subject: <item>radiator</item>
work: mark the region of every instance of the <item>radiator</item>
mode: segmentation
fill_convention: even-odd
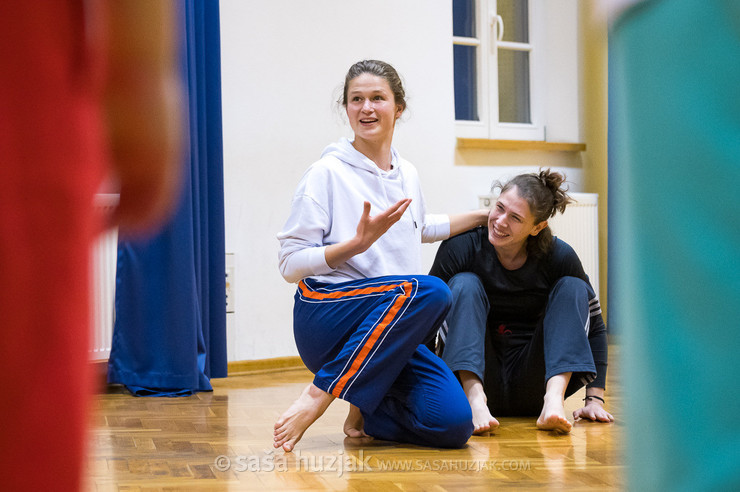
[[[595,293],[599,296],[599,247],[598,240],[599,236],[598,221],[598,194],[584,193],[568,193],[576,202],[568,205],[564,214],[557,214],[548,221],[554,235],[571,245],[579,257],[594,289]]]
[[[114,319],[114,302],[117,256],[117,229],[109,229],[100,235],[93,245],[92,255],[91,296],[91,321],[92,333],[90,337],[89,356],[91,360],[108,359],[110,354]],[[101,216],[110,215],[118,202],[118,195],[112,194],[98,194],[95,198],[94,206]]]

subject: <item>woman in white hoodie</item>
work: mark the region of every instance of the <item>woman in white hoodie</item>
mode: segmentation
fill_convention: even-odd
[[[346,76],[342,101],[355,137],[327,146],[319,160],[306,171],[295,193],[290,216],[278,237],[281,243],[280,270],[287,282],[298,282],[294,312],[294,332],[299,353],[316,378],[275,424],[274,445],[290,452],[306,430],[338,396],[352,404],[343,430],[349,437],[370,437],[437,447],[462,447],[473,432],[471,409],[463,392],[447,366],[422,344],[432,336],[450,308],[450,293],[445,283],[421,273],[421,242],[434,242],[486,223],[487,210],[449,216],[426,214],[417,172],[391,145],[395,123],[406,107],[405,95],[398,73],[387,63],[367,59],[352,66]]]

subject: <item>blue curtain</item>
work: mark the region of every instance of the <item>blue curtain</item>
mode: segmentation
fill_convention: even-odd
[[[182,74],[187,93],[187,124],[189,144],[184,166],[185,183],[178,209],[171,221],[157,236],[145,242],[119,242],[115,307],[116,316],[108,375],[108,382],[123,384],[134,394],[140,396],[186,396],[198,391],[211,391],[210,377],[226,377],[225,251],[224,236],[223,158],[221,107],[219,9],[217,1],[188,0],[181,3]]]

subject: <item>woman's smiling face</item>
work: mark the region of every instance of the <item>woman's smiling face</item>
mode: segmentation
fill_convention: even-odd
[[[517,187],[513,186],[505,192],[500,195],[490,211],[488,221],[488,234],[490,243],[496,247],[520,248],[524,246],[528,237],[532,235],[537,235],[547,224],[547,220],[535,225],[535,219],[526,200],[520,196]]]
[[[391,141],[393,134],[396,119],[400,116],[403,110],[400,104],[396,104],[394,96],[387,81],[383,78],[369,73],[363,73],[350,81],[348,86],[346,109],[350,125],[357,139],[375,142]]]

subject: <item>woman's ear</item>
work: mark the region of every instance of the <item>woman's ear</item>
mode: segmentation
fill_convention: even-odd
[[[548,226],[548,222],[545,220],[534,226],[533,231],[529,234],[532,236],[537,236],[542,230]]]

